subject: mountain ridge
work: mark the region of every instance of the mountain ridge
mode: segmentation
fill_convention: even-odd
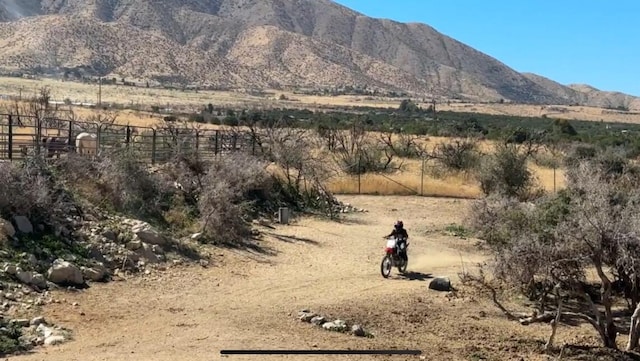
[[[563,85],[539,75],[518,72],[496,59],[439,32],[429,25],[372,18],[329,0],[0,0],[0,69],[81,69],[86,75],[147,80],[178,78],[184,83],[211,84],[232,88],[303,87],[312,88],[359,87],[384,91],[407,92],[413,95],[477,101],[506,101],[541,104],[580,104],[623,109],[640,109],[639,98],[618,92],[604,92],[592,88]]]

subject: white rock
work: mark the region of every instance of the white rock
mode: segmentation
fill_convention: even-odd
[[[52,335],[44,339],[44,345],[51,346],[60,344],[65,342],[65,337],[60,335]]]
[[[58,284],[64,284],[66,283],[74,285],[80,285],[84,284],[83,276],[81,270],[75,265],[69,262],[65,261],[61,259],[56,259],[53,264],[49,269],[47,273],[47,278],[52,282]]]
[[[141,240],[146,243],[157,245],[164,245],[167,243],[167,239],[163,236],[150,225],[145,222],[140,222],[132,227],[132,232]]]

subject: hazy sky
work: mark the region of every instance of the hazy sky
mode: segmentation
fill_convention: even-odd
[[[589,84],[602,90],[620,91],[640,97],[640,0],[491,0],[487,1],[473,0],[333,0],[339,3],[371,17],[392,19],[397,21],[426,23],[438,31],[499,60],[519,72],[533,72],[564,84],[581,83]]]

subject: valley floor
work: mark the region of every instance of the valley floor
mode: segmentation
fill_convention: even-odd
[[[349,196],[339,198],[369,212],[348,215],[343,223],[306,218],[273,230],[266,227],[262,250],[253,252],[216,250],[211,267],[173,267],[162,273],[120,282],[93,285],[90,289],[75,293],[59,293],[54,296],[64,302],[47,306],[44,316],[53,322],[72,329],[75,339],[62,345],[38,349],[27,355],[17,356],[14,360],[83,361],[106,360],[221,360],[220,349],[376,349],[401,348],[421,349],[426,360],[548,360],[539,350],[549,333],[548,325],[521,326],[505,320],[497,310],[480,296],[461,292],[455,297],[427,289],[430,277],[448,275],[456,286],[458,272],[484,259],[474,248],[474,240],[456,238],[443,232],[447,225],[461,222],[469,201],[408,197]],[[394,221],[402,218],[411,236],[408,275],[402,278],[395,269],[389,279],[381,278],[380,267],[384,243],[382,236],[390,232]],[[304,308],[332,317],[361,324],[376,337],[364,338],[327,331],[297,319],[297,312]],[[416,360],[418,356],[229,356],[228,360],[315,360],[335,358],[341,360]],[[587,326],[559,328],[557,343],[598,344]]]

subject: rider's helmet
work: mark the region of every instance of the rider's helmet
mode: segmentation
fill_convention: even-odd
[[[397,230],[399,230],[403,228],[403,224],[402,220],[398,220],[394,225],[394,228]]]

